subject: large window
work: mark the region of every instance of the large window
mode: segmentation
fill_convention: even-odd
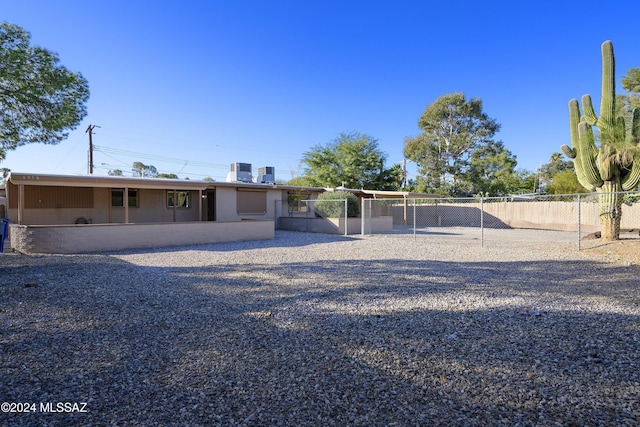
[[[176,200],[175,205],[178,208],[186,208],[190,207],[190,191],[176,191],[175,196]],[[174,191],[170,190],[167,193],[167,207],[174,207]]]
[[[266,191],[262,191],[242,190],[238,189],[237,194],[237,214],[265,214],[267,211],[267,195]]]
[[[111,194],[112,198],[112,207],[124,207],[124,195],[125,189],[113,189]],[[137,189],[128,189],[128,207],[139,207],[139,197]]]

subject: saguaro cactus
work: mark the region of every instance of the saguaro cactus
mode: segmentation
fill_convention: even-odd
[[[602,87],[600,117],[595,114],[590,95],[583,95],[582,100],[584,115],[581,115],[577,99],[572,99],[569,103],[571,147],[564,145],[560,148],[569,157],[573,159],[578,180],[582,186],[591,191],[596,190],[599,194],[601,237],[606,240],[619,240],[622,199],[620,192],[634,189],[640,182],[640,109],[633,110],[631,128],[627,131],[624,116],[616,117],[615,97],[615,67],[612,41],[605,41],[602,45]],[[599,130],[599,144],[591,126],[596,126]]]

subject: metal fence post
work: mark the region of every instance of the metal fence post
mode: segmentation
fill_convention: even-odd
[[[482,195],[480,198],[481,210],[480,214],[481,218],[480,218],[481,238],[481,246],[483,249],[484,245],[484,229],[483,225],[484,217],[484,198]]]
[[[416,204],[416,200],[414,197],[413,202],[413,226],[414,242],[416,239],[416,208],[417,210]]]
[[[578,236],[578,251],[582,250],[581,249],[581,197],[579,193],[577,199],[578,205],[577,210],[578,222],[577,226]]]

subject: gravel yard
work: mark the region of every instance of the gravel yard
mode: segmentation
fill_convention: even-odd
[[[384,235],[348,237],[278,231],[274,240],[97,254],[28,256],[9,253],[0,255],[0,399],[23,413],[0,413],[0,425],[279,426],[375,426],[490,425],[519,426],[552,425],[635,426],[640,424],[640,267],[634,262],[604,256],[591,246],[578,253],[574,238],[545,243],[544,232],[527,231],[515,239],[496,239],[482,249],[476,236],[425,234],[415,240],[408,236]]]

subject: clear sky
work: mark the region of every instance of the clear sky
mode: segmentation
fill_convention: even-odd
[[[460,91],[483,100],[484,111],[503,126],[497,137],[518,158],[518,168],[534,171],[569,140],[567,101],[589,92],[599,106],[601,73],[600,44],[607,39],[614,41],[618,90],[621,94],[620,80],[629,68],[640,67],[639,1],[454,1],[245,0],[164,2],[141,0],[43,1],[27,0],[0,0],[0,20],[21,26],[31,33],[33,43],[58,53],[62,65],[86,77],[91,92],[86,119],[57,146],[31,144],[10,152],[0,166],[21,172],[72,174],[87,173],[88,125],[98,125],[93,136],[95,173],[102,174],[117,168],[128,173],[134,160],[153,165],[161,172],[177,173],[180,178],[225,180],[231,162],[252,163],[254,176],[260,166],[275,166],[277,179],[287,180],[302,173],[301,161],[304,152],[319,144],[330,143],[340,132],[361,132],[377,139],[390,164],[403,162],[403,138],[420,134],[416,123],[427,105],[446,93]],[[409,179],[416,169],[409,163]]]

